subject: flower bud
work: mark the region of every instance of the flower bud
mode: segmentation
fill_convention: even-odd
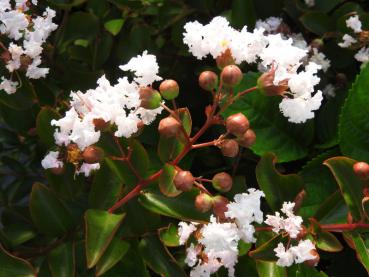
[[[257,82],[257,86],[260,91],[261,92],[265,95],[268,96],[283,95],[286,91],[288,88],[288,81],[286,80],[281,81],[278,85],[274,84],[275,73],[275,69],[273,68],[269,71],[264,73],[258,78]]]
[[[216,58],[216,63],[218,67],[218,68],[222,70],[226,66],[235,64],[235,61],[229,48],[227,48],[223,53]]]
[[[192,188],[195,179],[190,171],[179,171],[175,176],[173,181],[176,188],[181,191],[190,191]]]
[[[93,118],[93,123],[95,127],[96,132],[97,131],[100,131],[105,129],[109,126],[109,122],[106,122],[104,119],[100,118],[95,118],[94,120]]]
[[[12,61],[12,57],[9,51],[5,51],[1,53],[0,58],[3,62],[7,64],[11,59]]]
[[[243,77],[242,72],[238,66],[234,65],[229,65],[225,67],[224,68],[221,73],[221,79],[223,83],[226,87],[233,87],[238,85],[241,81]]]
[[[365,180],[369,179],[369,165],[365,162],[358,162],[353,165],[353,169],[356,176],[360,178],[361,180]]]
[[[242,136],[238,137],[237,142],[238,140],[239,145],[246,148],[250,147],[255,141],[256,140],[256,136],[255,132],[251,129],[248,129]]]
[[[301,229],[296,238],[298,240],[304,239],[308,233],[308,232],[307,228],[303,225],[301,225]]]
[[[195,201],[195,205],[196,209],[203,213],[207,212],[208,211],[212,208],[213,204],[213,199],[208,194],[204,193],[201,193],[197,195]]]
[[[28,66],[32,63],[32,59],[28,56],[27,55],[23,55],[20,57],[20,61],[21,65],[20,69],[25,71],[26,69],[27,71]]]
[[[310,254],[315,257],[313,259],[307,260],[304,262],[304,264],[310,267],[314,267],[318,264],[320,260],[320,256],[317,251],[316,249],[312,249],[311,251],[310,249]]]
[[[237,156],[237,155],[239,152],[239,146],[236,140],[232,139],[224,139],[219,146],[223,155],[223,156],[228,157],[232,157],[230,158]]]
[[[159,90],[163,98],[167,100],[171,100],[176,98],[178,96],[179,92],[179,87],[178,83],[174,80],[165,80],[160,84],[159,89]]]
[[[213,187],[219,191],[224,192],[231,190],[233,182],[232,178],[229,174],[225,172],[220,172],[222,173],[218,173],[213,177],[212,182]]]
[[[215,215],[220,221],[224,221],[226,218],[225,213],[228,209],[227,206],[229,202],[228,199],[222,196],[218,195],[218,196],[213,197],[213,211]]]
[[[310,46],[311,48],[315,48],[319,50],[322,49],[323,45],[324,47],[324,41],[321,39],[317,38],[315,39],[310,42]]]
[[[226,128],[228,132],[234,135],[241,135],[245,133],[249,128],[249,122],[245,115],[241,113],[237,113],[230,116],[226,119]]]
[[[139,93],[141,102],[141,107],[145,108],[146,109],[155,109],[159,107],[162,101],[161,96],[159,92],[155,90],[150,87],[142,87],[139,89]]]
[[[351,212],[348,212],[346,218],[348,224],[354,223],[353,222],[353,218]]]
[[[60,167],[50,168],[50,172],[51,172],[55,175],[60,175],[65,171],[65,167],[64,166]]]
[[[174,118],[170,116],[161,120],[158,127],[158,130],[160,134],[161,135],[168,138],[171,137],[176,137],[179,132],[181,127],[181,123],[179,122]]]
[[[218,77],[214,72],[210,71],[205,71],[201,73],[199,77],[199,86],[203,89],[207,91],[211,91],[217,88],[218,84]]]
[[[85,162],[91,164],[97,163],[101,161],[104,155],[103,151],[101,148],[94,146],[89,146],[83,151],[82,156]]]

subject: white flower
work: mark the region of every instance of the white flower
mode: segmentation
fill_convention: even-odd
[[[315,4],[315,0],[305,0],[306,5],[309,7],[313,7]]]
[[[20,58],[23,53],[23,48],[17,45],[18,44],[10,43],[8,50],[11,55],[12,60],[9,60],[6,66],[10,73],[11,72],[20,68],[21,64]]]
[[[332,84],[328,84],[323,90],[322,92],[325,97],[330,97],[332,98],[336,96],[335,89],[335,88]]]
[[[22,36],[22,31],[23,31],[28,27],[29,23],[25,14],[17,10],[12,10],[8,11],[2,12],[0,14],[0,21],[1,23],[0,28],[0,32],[3,34],[7,34],[10,39],[19,40]]]
[[[155,81],[159,81],[163,79],[157,75],[159,71],[159,67],[156,60],[156,56],[147,54],[147,51],[144,51],[142,55],[138,55],[138,56],[131,59],[127,64],[120,66],[120,69],[126,71],[134,71],[136,76],[134,79],[138,84],[142,86],[146,86],[153,83]]]
[[[347,34],[346,33],[343,37],[343,42],[337,44],[339,45],[339,46],[343,48],[347,48],[351,46],[353,44],[357,42],[357,40],[351,36]]]
[[[5,12],[3,11],[10,10],[11,8],[10,1],[8,0],[0,0],[0,12]]]
[[[358,61],[364,64],[368,62],[369,60],[369,48],[364,47],[362,48],[355,54],[354,58]]]
[[[192,267],[196,264],[198,260],[197,256],[200,252],[200,250],[197,246],[196,248],[192,242],[190,246],[186,250],[186,255],[185,262],[188,266]]]
[[[313,55],[309,58],[310,61],[315,63],[321,66],[321,69],[325,72],[328,70],[331,64],[329,59],[322,53],[320,52],[315,48],[313,48],[312,51],[313,51]]]
[[[27,69],[26,76],[31,79],[36,79],[43,78],[48,74],[49,70],[49,68],[44,68],[38,67],[41,63],[41,59],[40,57],[36,57],[28,67]]]
[[[284,267],[288,267],[292,265],[294,261],[294,256],[292,252],[288,250],[287,251],[282,243],[279,243],[277,247],[277,248],[274,249],[274,253],[275,252],[278,259],[276,264],[279,266]]]
[[[6,77],[1,77],[0,90],[4,90],[7,94],[11,94],[15,93],[18,85],[18,82],[14,82],[5,78]]]
[[[91,164],[87,163],[83,163],[80,168],[76,173],[79,174],[84,174],[86,178],[87,177],[90,176],[91,172],[96,170],[100,169],[100,164],[98,163]]]
[[[188,224],[185,222],[179,222],[178,226],[179,226],[178,230],[179,238],[179,244],[181,245],[185,244],[185,243],[193,232],[197,229],[196,224],[192,223]]]
[[[352,16],[346,20],[346,25],[347,27],[352,29],[355,33],[359,33],[362,32],[362,24],[358,16],[359,15],[354,15],[356,16]]]
[[[257,20],[256,23],[255,28],[258,29],[263,28],[267,33],[271,33],[275,32],[282,23],[282,18],[278,17],[270,17],[264,20]]]
[[[305,261],[315,259],[315,256],[311,254],[311,250],[315,250],[316,249],[314,245],[310,240],[306,239],[307,240],[300,240],[298,245],[296,246],[291,247],[289,250],[294,256],[295,263],[302,263]]]
[[[219,269],[222,265],[218,260],[214,259],[210,260],[209,260],[205,263],[201,263],[199,262],[197,266],[192,269],[190,273],[190,277],[209,277]]]
[[[44,158],[41,162],[42,167],[45,169],[55,168],[59,168],[63,167],[63,162],[59,160],[58,161],[59,152],[57,151],[50,151]]]

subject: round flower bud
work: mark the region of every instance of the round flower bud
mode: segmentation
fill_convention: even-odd
[[[213,187],[219,191],[224,192],[230,191],[232,187],[233,182],[232,178],[229,174],[225,172],[220,172],[222,173],[218,173],[213,177],[212,182]]]
[[[228,87],[233,87],[239,84],[241,81],[243,77],[242,72],[238,66],[234,65],[229,65],[225,67],[224,68],[221,73],[221,79],[224,85]]]
[[[203,89],[207,91],[211,91],[217,88],[218,84],[218,77],[214,72],[210,71],[205,71],[201,73],[199,77],[199,86]]]
[[[226,66],[235,64],[235,61],[229,48],[227,48],[223,53],[216,58],[216,63],[218,67],[218,68],[222,70]]]
[[[213,199],[208,194],[204,193],[201,193],[197,195],[195,199],[195,206],[197,210],[204,213],[208,211],[212,208],[213,204]]]
[[[225,213],[228,209],[227,206],[229,202],[228,199],[222,196],[218,195],[218,196],[213,197],[213,212],[217,218],[221,221],[224,221],[226,218]]]
[[[181,191],[190,191],[192,188],[195,179],[190,171],[179,171],[175,176],[173,181],[176,188]]]
[[[314,267],[318,264],[320,260],[320,256],[317,251],[316,249],[312,249],[311,251],[310,249],[310,254],[315,257],[313,259],[307,260],[304,262],[304,264],[310,267]]]
[[[220,146],[219,146],[223,155],[223,156],[228,157],[232,157],[230,158],[237,156],[237,155],[239,152],[239,146],[236,140],[232,139],[226,139],[221,142]]]
[[[238,137],[237,142],[238,140],[239,145],[246,148],[250,147],[255,141],[256,140],[256,136],[255,132],[251,129],[248,129],[242,136]]]
[[[171,100],[176,98],[178,96],[179,92],[179,87],[178,83],[174,80],[165,80],[160,84],[159,89],[159,90],[163,98],[167,100]]]
[[[109,122],[106,122],[104,119],[100,118],[95,118],[94,120],[93,118],[93,123],[95,127],[96,131],[100,131],[105,129],[109,126]]]
[[[83,160],[87,163],[92,164],[97,163],[101,161],[104,155],[103,151],[101,148],[94,146],[89,146],[84,150],[82,154]]]
[[[181,126],[181,124],[174,118],[170,116],[161,120],[158,127],[158,130],[161,135],[168,138],[171,137],[175,137],[179,133]]]
[[[365,162],[358,162],[353,165],[353,169],[356,176],[363,180],[365,180],[369,179],[369,165]]]
[[[159,107],[160,107],[161,101],[162,101],[161,96],[159,92],[155,90],[150,87],[142,87],[139,89],[139,93],[141,102],[141,107],[145,108],[146,109],[155,109]]]
[[[269,71],[264,73],[258,78],[257,82],[257,86],[260,92],[267,96],[283,95],[286,91],[288,88],[288,81],[286,80],[279,82],[279,84],[275,85],[274,83],[275,73],[275,69],[273,68]]]
[[[20,58],[21,67],[19,68],[22,70],[27,70],[28,66],[32,63],[32,59],[28,56],[26,55],[22,55]]]
[[[249,121],[244,114],[241,113],[237,113],[230,116],[226,119],[226,123],[225,123],[227,131],[232,134],[238,136],[236,135],[241,135],[245,133],[249,128],[250,124],[249,125]]]

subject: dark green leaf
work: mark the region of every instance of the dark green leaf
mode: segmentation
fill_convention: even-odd
[[[124,23],[124,19],[114,19],[106,22],[104,24],[105,29],[110,32],[114,36],[118,34],[122,28]]]
[[[36,276],[36,273],[34,269],[29,262],[20,258],[14,256],[9,253],[3,248],[1,244],[0,245],[0,276],[9,277],[32,277]]]
[[[316,243],[316,245],[319,249],[330,252],[338,252],[344,249],[343,248],[343,247],[339,240],[338,240],[334,234],[327,232],[319,232],[315,241]]]
[[[305,28],[314,33],[320,35],[322,35],[328,32],[336,30],[335,29],[334,20],[330,18],[326,13],[322,12],[308,12],[303,15],[300,19]]]
[[[160,175],[159,180],[159,187],[161,192],[165,195],[169,197],[173,197],[178,196],[181,192],[182,191],[177,190],[175,186],[173,181],[175,176],[177,172],[176,168],[173,165],[169,164],[165,164],[163,168],[163,173]]]
[[[171,223],[168,227],[164,228],[158,230],[160,239],[164,244],[166,246],[170,247],[174,247],[179,246],[179,237],[178,230],[176,226],[172,224]]]
[[[36,121],[36,125],[37,133],[42,143],[43,143],[49,148],[55,145],[55,141],[54,136],[55,127],[51,126],[51,121],[54,119],[59,119],[60,115],[53,109],[49,107],[43,107],[38,114]]]
[[[66,277],[75,276],[75,259],[74,246],[72,242],[69,242],[62,244],[52,250],[48,255],[48,261],[51,273],[53,277]]]

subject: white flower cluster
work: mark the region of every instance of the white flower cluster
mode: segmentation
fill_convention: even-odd
[[[37,79],[45,77],[48,73],[50,69],[41,67],[41,55],[43,50],[42,46],[52,31],[54,31],[58,26],[51,21],[55,16],[55,11],[49,8],[46,9],[42,16],[37,16],[33,17],[27,13],[29,1],[25,0],[16,0],[13,8],[9,0],[0,0],[0,33],[12,40],[7,47],[2,44],[3,51],[2,58],[6,65],[7,70],[11,73],[21,68],[26,68],[26,76],[31,79]],[[15,93],[19,82],[1,77],[0,89],[9,94]],[[32,0],[32,4],[36,5],[38,1]]]
[[[263,214],[260,208],[260,198],[264,196],[263,192],[253,189],[249,189],[248,193],[244,193],[235,195],[235,202],[230,202],[227,206],[228,210],[225,214],[229,222],[218,223],[214,216],[211,215],[210,222],[201,228],[193,223],[189,224],[182,222],[179,223],[179,228],[180,244],[184,244],[192,233],[198,229],[201,237],[198,241],[198,245],[191,244],[187,251],[187,256],[185,261],[189,266],[193,268],[190,275],[192,277],[204,277],[209,276],[217,271],[222,266],[228,269],[229,276],[234,276],[234,267],[237,262],[238,256],[238,242],[242,240],[247,243],[251,242],[255,242],[254,234],[255,230],[251,223],[255,222],[262,223],[263,219]]]
[[[121,69],[134,71],[136,76],[135,82],[129,82],[127,77],[118,79],[118,84],[112,85],[103,75],[97,82],[98,86],[83,93],[79,91],[71,93],[71,107],[66,113],[64,117],[58,120],[53,120],[51,124],[58,127],[54,135],[56,144],[61,145],[67,145],[73,142],[82,150],[98,141],[100,137],[100,131],[95,129],[94,120],[99,119],[111,124],[115,124],[117,129],[114,136],[127,138],[139,130],[137,126],[141,121],[147,125],[151,123],[162,110],[162,107],[152,110],[150,110],[140,107],[141,101],[139,98],[139,87],[151,84],[153,81],[162,79],[157,75],[158,71],[158,67],[155,56],[149,55],[145,51],[142,56],[138,56],[130,60],[129,63],[121,67]]]
[[[296,239],[302,229],[301,225],[303,221],[301,217],[295,215],[293,210],[295,206],[295,203],[289,202],[285,202],[282,207],[281,211],[287,216],[283,218],[278,211],[273,215],[267,215],[267,220],[266,218],[265,223],[273,227],[273,231],[276,233],[284,232],[288,234],[290,238]],[[310,252],[315,249],[314,244],[309,240],[300,240],[297,246],[293,246],[286,249],[282,243],[279,243],[277,247],[274,250],[278,258],[277,265],[282,266],[291,266],[293,262],[297,263],[301,263],[305,261],[315,259],[315,256]]]
[[[311,7],[315,6],[315,0],[305,0],[305,4],[309,7]]]
[[[201,59],[209,54],[216,58],[229,49],[235,62],[239,64],[243,62],[252,63],[256,62],[262,67],[269,71],[273,66],[276,70],[273,84],[277,86],[280,82],[293,79],[295,84],[294,88],[287,95],[290,97],[285,97],[280,104],[280,110],[286,116],[290,122],[297,123],[302,123],[314,117],[313,111],[319,109],[322,99],[322,93],[320,90],[313,96],[314,86],[321,80],[316,76],[317,70],[329,68],[329,63],[323,54],[316,52],[313,59],[306,62],[309,56],[309,48],[294,45],[295,41],[280,34],[268,34],[268,32],[272,32],[282,23],[280,19],[272,18],[264,22],[259,22],[256,29],[252,32],[248,32],[246,26],[240,31],[233,29],[225,18],[221,17],[215,17],[209,24],[203,25],[196,21],[185,24],[184,43],[188,45],[190,52],[199,59]],[[324,63],[324,66],[319,65],[315,62]],[[302,69],[306,63],[306,69]],[[301,45],[306,45],[306,41]]]
[[[346,21],[346,26],[352,30],[356,36],[360,34],[363,30],[362,29],[362,24],[360,20],[358,15],[357,15],[349,17]],[[359,51],[355,54],[354,58],[363,64],[366,64],[369,60],[369,48],[364,46],[359,49]],[[348,34],[344,34],[343,38],[343,42],[338,43],[339,46],[343,48],[348,48],[355,44],[359,43],[358,39]]]

